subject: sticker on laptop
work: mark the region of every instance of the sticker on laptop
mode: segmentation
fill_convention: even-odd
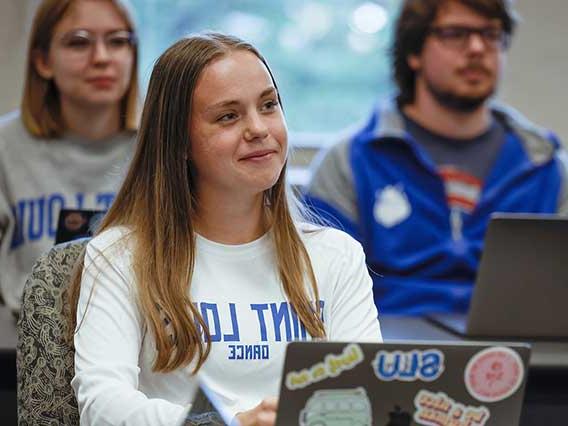
[[[350,424],[357,425],[372,425],[372,408],[371,403],[364,388],[360,387],[352,389],[336,389],[316,390],[307,401],[305,407],[300,411],[299,420],[299,426],[326,425],[336,425],[345,424],[347,418]]]
[[[429,349],[425,350],[414,350],[406,352],[398,350],[392,351],[380,350],[371,364],[376,377],[380,380],[385,381],[402,381],[409,382],[419,380],[429,382],[438,379],[445,369],[444,359],[444,354],[440,351],[436,349]]]
[[[64,221],[64,225],[67,230],[72,231],[78,231],[85,223],[86,225],[87,219],[79,212],[71,212],[65,217]]]
[[[490,412],[488,408],[484,406],[474,407],[457,402],[442,392],[435,393],[423,389],[418,392],[414,399],[416,410],[413,417],[415,422],[420,425],[431,426],[485,426],[490,417]]]
[[[524,378],[524,368],[522,359],[515,351],[507,347],[491,347],[482,350],[476,354],[469,360],[464,373],[465,384],[468,391],[473,397],[482,402],[496,402],[507,398],[514,394],[519,388]]]
[[[349,344],[343,349],[342,353],[338,355],[332,354],[327,354],[322,362],[317,363],[308,369],[304,369],[297,372],[292,371],[287,374],[285,383],[288,390],[294,390],[304,388],[311,384],[318,382],[331,377],[337,377],[344,371],[353,369],[357,365],[361,363],[364,359],[363,351],[358,344]]]

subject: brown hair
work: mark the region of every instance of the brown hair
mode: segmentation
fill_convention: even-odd
[[[399,92],[398,102],[402,105],[413,102],[415,94],[415,73],[408,64],[408,56],[420,53],[431,25],[436,18],[441,7],[449,2],[455,2],[460,3],[485,17],[499,19],[506,34],[510,37],[514,30],[517,20],[517,15],[513,10],[509,0],[405,0],[395,26],[395,31],[392,55],[394,78],[398,86]]]
[[[44,0],[39,6],[34,18],[31,30],[27,54],[26,74],[21,109],[21,115],[25,128],[34,136],[50,139],[60,137],[65,130],[60,111],[59,96],[58,90],[53,80],[43,78],[38,72],[34,63],[34,57],[39,54],[48,55],[55,27],[77,0]],[[129,86],[122,102],[121,111],[121,130],[136,130],[138,122],[138,74],[137,70],[138,52],[136,44],[134,50],[134,62]],[[130,9],[124,0],[107,0],[114,4],[127,23],[129,31],[134,31],[134,23]]]
[[[195,373],[202,365],[210,351],[210,334],[202,317],[191,301],[190,290],[196,251],[194,220],[199,202],[191,156],[187,159],[192,98],[198,78],[206,66],[214,60],[236,50],[244,50],[255,54],[267,68],[276,87],[272,74],[265,60],[253,46],[235,37],[214,33],[189,37],[177,42],[162,54],[154,66],[143,111],[136,152],[122,187],[99,229],[99,233],[116,226],[127,226],[133,237],[133,263],[139,307],[156,342],[157,357],[153,367],[155,371],[167,372],[186,365],[196,358]],[[290,191],[285,184],[285,167],[274,186],[265,192],[265,212],[271,220],[278,269],[284,291],[307,330],[314,337],[324,337],[325,333],[320,314],[319,298],[316,280],[308,254],[294,222]],[[70,288],[70,332],[76,329],[76,314],[81,278],[78,268]],[[164,317],[168,320],[175,337],[171,339],[164,326]],[[306,290],[305,277],[311,285],[311,291]],[[204,345],[199,327],[204,330]]]

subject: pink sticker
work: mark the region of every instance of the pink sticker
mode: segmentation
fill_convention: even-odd
[[[478,400],[484,402],[497,402],[509,397],[517,391],[523,381],[524,373],[524,369],[522,360],[518,354],[510,348],[504,347],[490,347],[479,352],[471,358],[466,367],[465,372],[465,384],[467,389],[472,396]]]

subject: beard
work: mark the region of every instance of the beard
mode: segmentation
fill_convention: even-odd
[[[429,79],[425,79],[426,87],[428,90],[439,104],[448,109],[460,112],[472,112],[480,108],[495,92],[495,84],[492,85],[485,91],[476,95],[464,95],[458,94],[448,89],[444,89],[438,86]]]

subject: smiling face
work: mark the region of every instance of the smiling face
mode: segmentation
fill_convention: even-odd
[[[128,89],[135,61],[134,48],[123,35],[128,33],[129,27],[125,19],[111,1],[89,0],[77,0],[55,27],[47,56],[37,52],[34,62],[37,71],[44,79],[53,79],[58,90],[61,105],[83,108],[102,107],[117,107]],[[89,36],[92,42],[89,47]]]
[[[492,45],[484,40],[480,34],[472,34],[463,46],[456,46],[448,37],[445,41],[441,35],[431,34],[425,40],[422,51],[417,55],[411,55],[408,59],[409,66],[416,72],[416,84],[417,96],[431,96],[441,104],[451,108],[467,110],[472,110],[482,105],[484,101],[494,93],[503,62],[503,48],[498,45]],[[501,31],[501,22],[497,19],[490,19],[455,1],[450,0],[440,8],[432,27],[438,29],[465,28],[479,30]]]
[[[235,50],[207,64],[198,80],[193,94],[190,122],[190,157],[197,176],[197,195],[200,199],[202,194],[206,194],[210,200],[212,196],[219,196],[219,200],[237,195],[250,196],[260,195],[276,183],[285,163],[287,154],[287,130],[275,86],[266,67],[256,55],[246,50]]]

